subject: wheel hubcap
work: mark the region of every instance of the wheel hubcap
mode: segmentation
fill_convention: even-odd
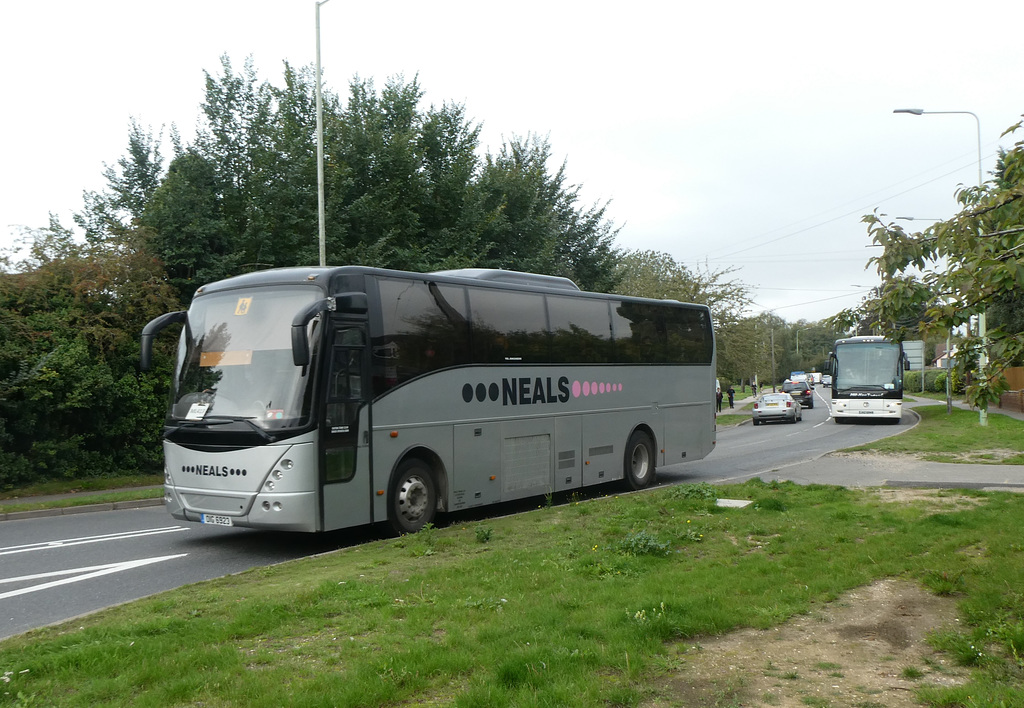
[[[632,471],[635,478],[639,480],[645,478],[649,470],[649,458],[647,448],[643,445],[637,445],[634,449],[632,456]]]
[[[407,479],[398,490],[398,511],[404,518],[414,521],[422,517],[425,512],[428,499],[426,486],[418,476],[414,476]]]

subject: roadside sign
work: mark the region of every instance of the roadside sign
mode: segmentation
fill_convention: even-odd
[[[925,347],[925,342],[921,340],[903,341],[903,348],[910,362],[912,370],[923,370],[925,363],[924,351]]]

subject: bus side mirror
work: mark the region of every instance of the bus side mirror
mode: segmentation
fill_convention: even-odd
[[[292,322],[291,339],[294,365],[302,367],[310,363],[309,343],[306,336],[306,327],[313,318],[325,311],[335,311],[353,314],[365,314],[368,310],[368,300],[366,294],[361,292],[350,292],[336,295],[313,303],[295,315]]]
[[[150,321],[143,329],[140,340],[141,345],[140,356],[140,371],[150,371],[152,364],[152,341],[157,334],[169,325],[187,321],[187,311],[177,311],[162,315]]]
[[[325,311],[334,309],[334,301],[331,297],[313,303],[295,315],[292,322],[291,339],[294,366],[306,367],[310,361],[309,345],[306,335],[306,327],[313,318]]]

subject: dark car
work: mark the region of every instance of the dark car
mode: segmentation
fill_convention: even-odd
[[[786,393],[765,393],[755,401],[752,411],[752,422],[754,426],[773,420],[794,423],[802,419],[802,406]]]
[[[804,407],[809,408],[814,408],[813,391],[809,385],[805,382],[795,381],[786,381],[782,387],[782,392],[789,394]]]

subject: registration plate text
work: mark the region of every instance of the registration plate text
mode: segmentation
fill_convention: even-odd
[[[201,523],[205,524],[225,526],[233,526],[232,520],[230,517],[223,515],[201,514]]]

